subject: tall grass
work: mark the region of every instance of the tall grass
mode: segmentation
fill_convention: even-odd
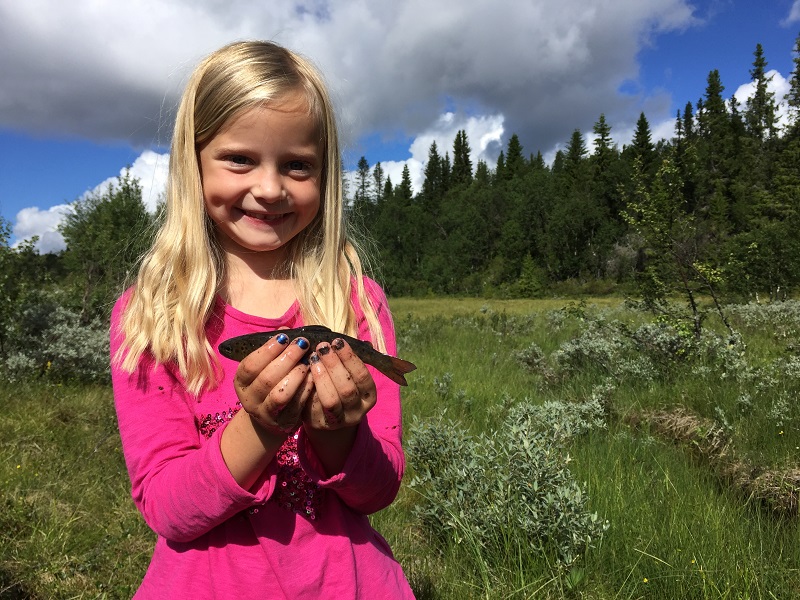
[[[796,510],[777,511],[749,488],[735,485],[720,467],[734,462],[750,475],[797,470],[800,453],[800,408],[794,400],[800,390],[800,311],[795,304],[734,309],[731,319],[742,340],[735,342],[711,336],[700,343],[683,340],[666,330],[646,327],[650,319],[611,300],[587,306],[549,300],[507,303],[472,300],[393,300],[400,356],[418,364],[403,392],[406,445],[412,449],[428,425],[438,427],[437,435],[459,431],[478,454],[494,452],[498,480],[513,488],[516,470],[503,465],[504,448],[487,446],[500,438],[510,413],[526,406],[564,406],[564,412],[598,399],[604,410],[604,426],[575,430],[558,449],[570,477],[585,487],[581,501],[609,527],[575,559],[565,560],[544,541],[520,535],[521,527],[498,525],[489,537],[480,535],[481,512],[456,504],[440,506],[446,526],[433,529],[421,516],[437,492],[427,484],[411,485],[423,472],[421,463],[410,460],[406,479],[395,504],[373,517],[373,523],[388,540],[420,599],[622,598],[787,599],[800,597],[800,545]],[[110,390],[104,387],[59,387],[41,380],[0,387],[0,598],[130,598],[144,573],[155,540],[134,509],[120,449]],[[703,431],[692,437],[668,436],[647,420],[650,415],[679,409],[703,424],[712,423],[726,444],[718,456],[702,451]],[[464,479],[490,486],[492,478],[465,472]],[[796,483],[789,479],[783,493],[797,492]],[[522,507],[509,510],[515,518],[525,513]],[[461,468],[456,457],[450,467]]]

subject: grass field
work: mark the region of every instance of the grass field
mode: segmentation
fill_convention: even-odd
[[[565,473],[584,488],[580,501],[608,527],[580,555],[568,561],[558,558],[549,541],[521,535],[518,527],[499,528],[485,539],[471,533],[480,529],[482,517],[466,505],[456,528],[433,531],[419,513],[434,496],[431,484],[412,484],[422,471],[412,460],[397,502],[372,519],[395,551],[420,599],[524,598],[783,599],[800,598],[800,549],[797,514],[800,409],[795,404],[800,385],[800,310],[793,302],[773,307],[744,307],[730,314],[740,340],[711,337],[698,342],[647,324],[646,316],[628,311],[615,299],[579,304],[560,300],[510,301],[435,299],[396,299],[391,302],[397,325],[399,355],[418,364],[404,391],[405,443],[412,446],[426,424],[439,433],[460,432],[478,451],[505,428],[503,419],[521,405],[558,405],[568,412],[595,400],[603,409],[603,425],[581,428],[563,444]],[[154,538],[132,507],[109,388],[78,388],[38,382],[0,386],[3,410],[0,414],[0,598],[130,598],[145,571]],[[479,498],[493,482],[474,478],[466,466],[455,464],[464,474],[466,497]],[[498,462],[493,473],[501,481],[505,466]],[[516,476],[507,481],[508,486],[529,483]],[[507,512],[525,514],[525,505]]]

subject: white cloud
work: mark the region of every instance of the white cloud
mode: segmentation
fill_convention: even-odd
[[[70,212],[71,206],[67,204],[60,204],[45,210],[34,207],[25,208],[17,213],[13,230],[13,235],[17,241],[14,246],[18,246],[21,241],[29,240],[35,236],[39,238],[35,246],[41,253],[58,252],[65,248],[64,239],[56,229],[65,216]]]
[[[794,1],[790,9],[789,15],[782,21],[782,25],[787,26],[791,25],[795,23],[800,22],[800,0],[794,0]]]
[[[159,201],[163,200],[168,173],[169,154],[159,154],[150,150],[145,150],[134,162],[130,167],[130,174],[133,178],[137,178],[142,188],[142,196],[144,204],[150,212],[154,212]],[[118,177],[111,177],[98,184],[86,194],[104,193],[108,186],[117,182]],[[126,169],[124,168],[119,171],[121,177]]]
[[[58,226],[72,207],[68,204],[60,204],[45,210],[35,207],[25,208],[17,213],[13,230],[16,245],[25,240],[38,236],[36,247],[41,253],[58,252],[65,249],[65,242],[58,230]],[[130,167],[130,175],[139,179],[142,189],[143,201],[150,212],[154,211],[158,202],[164,194],[168,169],[169,155],[156,153],[146,149]],[[92,194],[106,192],[108,186],[117,182],[117,176],[103,181],[81,196],[80,200]],[[120,175],[124,175],[125,169],[120,169]]]
[[[27,131],[69,134],[96,140],[124,140],[132,144],[165,146],[171,134],[171,115],[188,73],[203,55],[229,41],[248,38],[273,39],[309,56],[323,69],[340,111],[345,145],[350,145],[365,133],[380,134],[398,131],[412,140],[407,161],[380,161],[395,185],[405,164],[409,166],[415,191],[419,191],[430,142],[435,140],[441,153],[451,150],[456,131],[466,129],[475,164],[479,158],[493,166],[506,132],[518,133],[527,153],[565,146],[573,127],[586,128],[604,112],[619,146],[629,142],[638,110],[645,108],[655,138],[672,136],[674,116],[668,114],[668,97],[618,93],[623,82],[639,80],[639,52],[663,32],[682,31],[699,23],[690,0],[473,0],[325,0],[253,2],[246,0],[138,0],[124,3],[89,0],[33,0],[14,2],[0,0],[0,126]],[[132,174],[140,178],[146,203],[152,209],[166,179],[167,156],[146,151],[132,164]],[[47,232],[46,210],[27,215],[33,221],[41,217],[39,232]],[[800,0],[795,0],[787,22],[800,21]]]

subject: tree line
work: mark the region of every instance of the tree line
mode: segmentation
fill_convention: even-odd
[[[775,298],[792,292],[800,282],[800,247],[798,243],[800,196],[800,40],[798,36],[789,93],[782,99],[769,90],[770,79],[762,46],[758,43],[750,72],[754,92],[744,105],[726,95],[718,70],[710,71],[704,95],[676,114],[673,138],[654,142],[646,114],[640,114],[632,141],[620,148],[603,113],[594,124],[592,148],[577,128],[563,150],[558,151],[552,164],[546,164],[541,152],[526,153],[517,135],[512,135],[493,170],[481,161],[473,166],[466,131],[459,131],[449,152],[431,144],[421,190],[412,190],[407,167],[397,183],[386,177],[379,162],[372,169],[364,156],[358,163],[353,193],[352,212],[378,248],[382,277],[389,294],[482,294],[532,297],[571,281],[574,289],[607,289],[634,283],[665,294],[675,284],[681,291],[708,288],[752,298],[761,295]],[[789,124],[779,128],[778,105],[783,99],[789,111]]]

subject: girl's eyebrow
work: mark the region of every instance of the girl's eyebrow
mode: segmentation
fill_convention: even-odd
[[[213,156],[224,156],[232,154],[238,154],[249,153],[245,146],[238,146],[228,145],[226,146],[221,146],[214,149]]]

